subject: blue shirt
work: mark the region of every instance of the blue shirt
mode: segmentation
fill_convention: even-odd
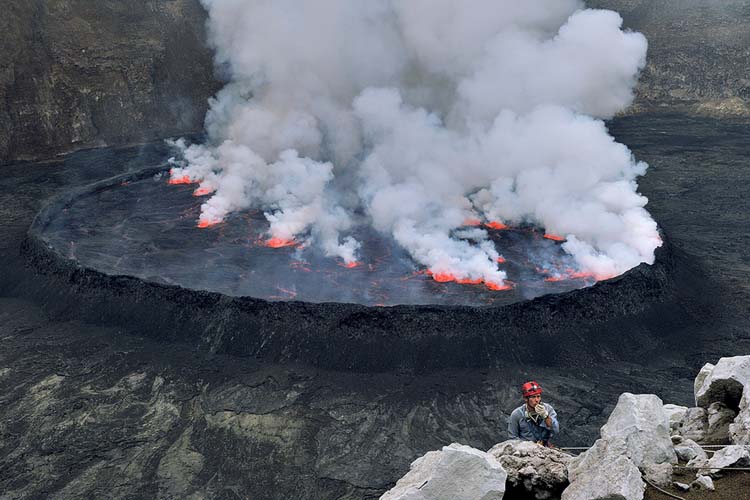
[[[528,414],[525,404],[520,407],[515,409],[510,415],[508,423],[508,433],[512,439],[518,439],[528,441],[548,441],[554,436],[559,433],[559,421],[558,423],[556,412],[552,406],[546,403],[542,403],[547,411],[552,422],[552,426],[548,428],[543,418],[539,416]],[[532,418],[536,416],[536,421]]]

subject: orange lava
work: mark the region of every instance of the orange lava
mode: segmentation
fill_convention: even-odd
[[[212,193],[213,189],[205,187],[200,187],[193,192],[193,196],[199,197],[204,196],[205,196]]]
[[[428,269],[425,273],[436,281],[442,283],[451,282],[455,282],[459,284],[464,284],[475,285],[484,284],[489,289],[495,291],[502,291],[511,290],[513,287],[511,281],[506,281],[502,286],[495,283],[486,281],[480,278],[476,279],[460,278],[460,279],[449,273],[434,273]]]
[[[497,221],[492,221],[485,224],[486,227],[491,229],[498,230],[504,230],[510,228],[507,225],[501,222]]]
[[[500,285],[496,283],[492,282],[485,282],[485,286],[489,289],[493,291],[505,291],[512,290],[513,288],[513,284],[509,281],[505,281],[503,285]]]
[[[552,277],[548,277],[543,280],[546,282],[560,282],[570,278],[567,276],[554,276]]]
[[[478,219],[472,218],[468,218],[470,219],[466,219],[463,223],[464,226],[477,226],[481,225],[481,221]]]
[[[498,263],[501,264],[506,262],[506,259],[504,257],[500,256],[496,259],[497,264]]]
[[[271,248],[280,248],[292,246],[296,246],[296,242],[293,240],[287,240],[280,238],[273,237],[268,240],[264,242],[264,245]]]
[[[356,261],[352,261],[352,262],[338,264],[341,266],[346,268],[351,269],[358,267],[360,264],[360,263]]]
[[[218,224],[222,221],[201,220],[200,219],[197,225],[198,228],[207,228]]]
[[[547,233],[548,234],[544,234],[544,238],[555,241],[560,242],[565,241],[565,238],[558,235],[551,234]]]
[[[475,285],[483,283],[483,281],[480,277],[480,279],[456,279],[455,281],[460,284],[468,284]]]
[[[191,180],[189,176],[185,175],[181,177],[171,178],[169,179],[168,183],[172,185],[185,184],[190,184],[195,182]]]

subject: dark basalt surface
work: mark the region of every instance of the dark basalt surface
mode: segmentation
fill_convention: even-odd
[[[497,367],[509,362],[540,363],[551,355],[561,364],[594,363],[608,358],[637,359],[664,339],[635,335],[612,335],[611,325],[622,318],[646,313],[669,294],[673,261],[666,238],[653,266],[642,264],[620,276],[586,288],[502,306],[479,307],[430,305],[401,305],[389,307],[372,307],[348,303],[322,303],[270,301],[251,297],[233,297],[214,292],[188,289],[127,276],[110,275],[83,266],[46,242],[43,231],[56,215],[81,197],[118,185],[147,178],[164,171],[166,166],[157,166],[107,179],[60,195],[40,210],[21,248],[33,267],[44,273],[51,283],[45,289],[47,303],[59,309],[80,311],[85,318],[105,324],[122,325],[156,338],[200,343],[207,351],[251,356],[275,362],[298,361],[330,369],[361,371],[428,371],[446,368]]]

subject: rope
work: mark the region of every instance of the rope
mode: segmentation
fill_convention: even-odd
[[[681,497],[665,490],[657,486],[645,478],[643,478],[646,483],[660,492],[670,497],[674,498],[678,500],[687,500],[683,497]]]

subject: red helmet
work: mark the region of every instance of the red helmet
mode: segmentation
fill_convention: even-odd
[[[522,390],[522,394],[524,398],[528,397],[542,394],[542,388],[536,381],[530,381],[523,384],[521,388]]]

